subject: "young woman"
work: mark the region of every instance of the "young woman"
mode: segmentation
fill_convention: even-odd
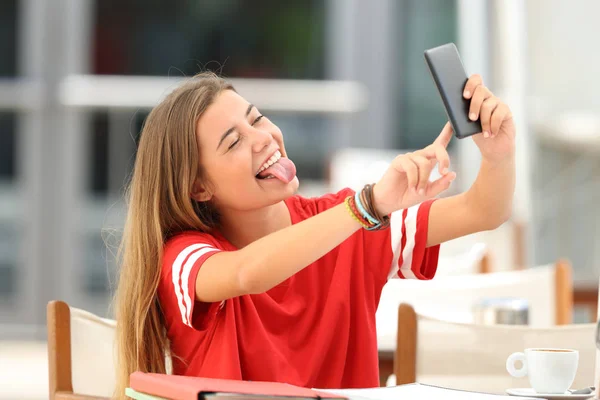
[[[391,277],[431,279],[436,272],[439,243],[474,232],[496,228],[510,216],[515,176],[514,157],[515,129],[510,110],[484,86],[479,75],[469,78],[463,95],[470,100],[470,118],[480,118],[484,133],[472,137],[482,154],[479,176],[466,193],[433,201],[454,179],[446,149],[453,133],[448,123],[433,144],[419,151],[398,156],[378,183],[356,193],[348,189],[311,200],[295,195],[299,184],[293,162],[287,156],[281,130],[225,81],[212,74],[202,74],[182,84],[150,112],[142,132],[129,191],[129,208],[122,247],[122,266],[116,299],[117,307],[119,362],[117,395],[122,397],[131,371],[165,372],[165,351],[171,352],[174,374],[232,379],[278,381],[309,387],[370,387],[378,385],[378,357],[374,319],[382,287]],[[437,162],[442,178],[430,183],[429,177]]]

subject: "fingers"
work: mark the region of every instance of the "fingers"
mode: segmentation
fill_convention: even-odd
[[[512,117],[509,107],[505,103],[500,103],[496,108],[491,116],[490,123],[490,131],[492,136],[496,136],[499,132],[501,126],[504,121]]]
[[[440,194],[449,188],[452,182],[456,177],[456,172],[450,172],[439,179],[433,182],[429,183],[425,195],[428,198],[432,198]]]
[[[447,151],[445,147],[434,143],[423,150],[422,153],[425,157],[431,160],[435,160],[438,164],[438,170],[441,175],[445,175],[449,172],[450,162],[449,156]]]
[[[416,186],[416,190],[419,195],[424,195],[426,189],[429,182],[429,178],[432,169],[435,164],[432,159],[430,160],[423,156],[418,154],[411,154],[411,160],[416,164],[418,171],[418,181]]]
[[[445,175],[449,172],[450,162],[449,156],[445,147],[440,146],[436,146],[435,151],[436,159],[438,163],[438,170],[441,175]]]
[[[471,99],[469,113],[469,119],[475,121],[479,118],[483,102],[492,96],[491,90],[482,85],[480,85],[475,88]]]
[[[469,119],[475,121],[479,119],[482,126],[483,137],[495,137],[499,132],[503,121],[512,117],[509,108],[496,97],[493,94],[488,88],[483,85],[483,81],[480,75],[472,75],[467,82],[463,94],[464,98],[471,99],[469,110]]]
[[[444,175],[448,173],[450,165],[450,161],[447,149],[448,144],[452,138],[453,132],[450,122],[447,122],[442,131],[434,143],[421,151],[424,156],[430,159],[435,159],[438,164],[438,169],[440,174]]]
[[[438,144],[446,148],[451,140],[453,135],[453,131],[452,126],[448,121],[443,128],[440,134],[436,139],[433,144]]]
[[[406,174],[407,184],[407,190],[415,190],[418,183],[418,172],[417,165],[410,159],[409,154],[405,154],[397,157],[394,161],[395,167]]]
[[[496,109],[500,102],[497,98],[492,96],[486,99],[481,106],[480,115],[480,120],[484,137],[489,137],[491,132],[491,120],[492,114]]]
[[[397,169],[406,174],[407,184],[408,185],[407,189],[422,195],[425,194],[429,181],[429,177],[432,169],[435,164],[433,161],[421,154],[413,153],[409,153],[399,156],[394,160],[394,164]]]
[[[464,92],[463,90],[463,95],[466,99],[470,99],[474,93],[476,88],[477,87],[483,85],[483,81],[482,77],[478,74],[475,74],[470,76],[465,85]]]

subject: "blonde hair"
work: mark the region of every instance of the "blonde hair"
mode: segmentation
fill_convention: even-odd
[[[168,342],[157,294],[161,271],[164,241],[171,236],[184,230],[209,231],[218,224],[218,214],[207,204],[197,202],[190,197],[195,180],[202,178],[196,134],[197,122],[219,93],[225,90],[234,90],[232,85],[212,73],[202,73],[184,82],[151,111],[144,124],[137,152],[133,174],[127,191],[128,211],[119,254],[121,267],[115,299],[117,326],[117,377],[116,398],[125,398],[124,392],[129,383],[129,375],[135,371],[166,373],[165,353],[168,349]]]

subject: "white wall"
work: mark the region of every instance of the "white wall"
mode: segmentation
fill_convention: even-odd
[[[600,0],[527,0],[528,47],[530,54],[530,80],[532,93],[548,102],[551,109],[584,108],[600,112]]]
[[[600,118],[600,0],[527,0],[528,62],[529,77],[528,81],[529,111],[534,113],[531,118],[532,132],[543,133],[539,123],[545,123],[556,131],[557,139],[551,142],[543,142],[538,139],[533,156],[535,161],[533,182],[534,194],[533,206],[537,214],[537,228],[535,234],[537,262],[549,262],[558,257],[567,257],[572,261],[574,268],[574,277],[576,284],[593,286],[597,284],[600,273],[600,211],[597,206],[600,195],[600,152],[591,150],[594,138],[600,136],[600,129],[591,131],[585,145],[578,150],[572,150],[560,140],[573,138],[582,131],[573,125],[559,126],[554,119],[566,113],[589,113],[591,117]]]

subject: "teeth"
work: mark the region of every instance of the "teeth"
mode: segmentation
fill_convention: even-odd
[[[272,165],[276,162],[281,158],[281,154],[280,151],[276,151],[276,153],[266,162],[263,165],[259,170],[257,174],[257,175]]]

